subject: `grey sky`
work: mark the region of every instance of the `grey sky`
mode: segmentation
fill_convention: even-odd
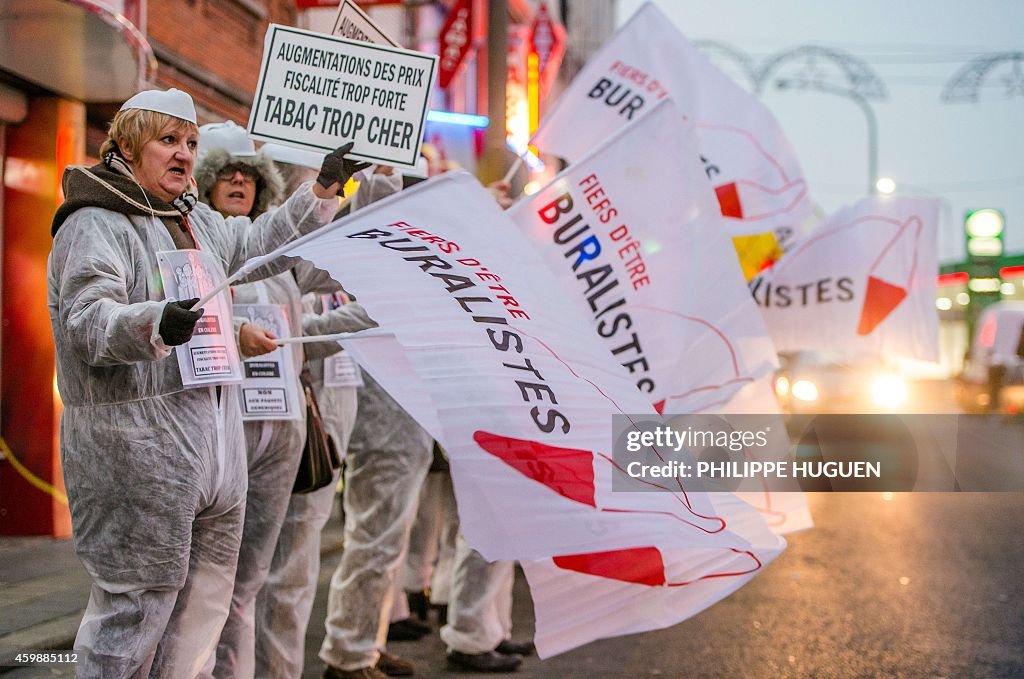
[[[975,57],[1003,52],[1024,52],[1024,0],[731,0],[657,0],[657,4],[689,39],[723,42],[750,57],[756,70],[773,56],[802,45],[815,45],[840,50],[867,63],[886,85],[887,97],[872,104],[879,126],[879,175],[893,177],[903,193],[935,194],[945,198],[940,225],[940,261],[963,259],[962,217],[967,208],[996,207],[1007,213],[1006,244],[1009,253],[1024,253],[1024,109],[1024,70],[1004,61],[984,75],[977,103],[943,104],[940,98],[947,83]],[[800,158],[815,201],[828,213],[865,195],[868,182],[866,119],[858,105],[849,99],[824,92],[780,90],[769,84],[761,96],[780,122]],[[803,61],[789,61],[774,70],[770,81],[807,72]],[[727,56],[713,55],[713,60],[748,88],[751,83]],[[619,25],[643,2],[638,0],[618,0]],[[826,62],[817,64],[826,83],[842,84]]]

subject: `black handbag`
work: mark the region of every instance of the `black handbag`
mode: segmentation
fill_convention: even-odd
[[[292,492],[296,494],[306,494],[320,489],[331,483],[334,477],[334,470],[340,468],[341,463],[333,438],[326,433],[312,386],[312,377],[308,369],[303,368],[299,376],[305,397],[307,414],[307,436]]]

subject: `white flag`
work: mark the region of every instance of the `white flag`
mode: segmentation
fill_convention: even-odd
[[[775,351],[747,288],[732,245],[724,232],[718,207],[699,161],[692,126],[682,120],[671,100],[662,100],[579,159],[539,191],[518,201],[508,212],[521,232],[542,255],[563,290],[589,319],[589,325],[660,413],[722,412],[771,413],[778,410],[770,382],[777,365]]]
[[[692,126],[682,120],[671,100],[665,98],[532,195],[517,202],[508,212],[523,234],[542,255],[562,289],[589,319],[592,330],[658,411],[666,414],[743,413],[769,416],[780,413],[772,386],[777,357],[760,314],[750,295],[698,157]],[[803,494],[764,492],[741,493],[780,534],[808,528],[812,525]],[[777,440],[770,450],[788,452],[785,427],[780,419],[771,427]]]
[[[522,563],[533,597],[536,621],[535,641],[539,656],[544,658],[567,651],[597,639],[667,627],[689,618],[732,593],[761,571],[768,564],[764,557],[773,558],[782,551],[776,546],[781,539],[765,530],[759,518],[748,513],[742,501],[732,497],[733,508],[719,505],[720,511],[737,518],[730,525],[732,529],[750,536],[754,541],[749,548],[732,550],[668,549],[651,546],[592,554],[576,555]]]
[[[450,456],[462,528],[470,543],[490,559],[545,559],[570,577],[604,578],[616,583],[662,579],[674,587],[685,581],[730,580],[730,588],[697,589],[689,611],[705,607],[755,575],[785,548],[755,509],[732,494],[693,492],[685,478],[665,479],[665,492],[612,492],[612,480],[625,472],[611,460],[612,414],[654,414],[654,410],[559,287],[536,252],[517,233],[513,223],[475,179],[463,172],[444,175],[376,203],[283,249],[281,253],[309,259],[344,283],[403,350],[408,363],[391,362],[386,344],[373,339],[369,350],[360,353],[358,338],[347,342],[364,368],[376,376],[408,371],[416,376],[393,394],[410,413],[436,430]],[[683,617],[651,614],[640,605],[623,608],[624,622],[638,629],[667,624]],[[583,641],[553,630],[550,645],[543,631],[537,640],[541,648],[561,649]],[[627,568],[617,555],[644,555]],[[590,611],[596,622],[616,610]],[[430,400],[409,395],[415,388],[428,391]]]
[[[731,236],[774,231],[784,244],[810,213],[807,185],[795,154],[774,117],[760,101],[741,88],[692,46],[655,4],[646,3],[593,55],[543,120],[531,143],[540,149],[574,162],[590,149],[604,142],[619,128],[664,97],[671,97],[695,128],[706,175],[711,179]]]
[[[460,506],[474,508],[463,515],[462,529],[472,544],[489,558],[525,558],[654,544],[706,543],[705,530],[713,529],[712,543],[732,545],[732,537],[722,532],[710,499],[699,493],[682,505],[673,493],[611,493],[611,479],[618,472],[610,460],[611,414],[641,414],[654,412],[566,296],[553,293],[559,288],[536,253],[519,237],[512,222],[474,178],[464,173],[447,174],[366,208],[281,250],[282,254],[305,257],[347,284],[371,314],[405,351],[409,366],[429,391],[443,443],[451,458]],[[426,399],[409,399],[394,393],[415,418]],[[372,356],[358,356],[371,375],[376,372]],[[679,526],[688,526],[700,535],[687,535]],[[620,516],[614,510],[621,506],[631,511]]]
[[[817,350],[826,347],[831,350],[881,354],[938,361],[938,319],[935,303],[937,264],[937,237],[938,199],[880,196],[865,198],[853,206],[844,208],[816,227],[771,268],[750,282],[750,289],[765,318],[777,348],[781,351]]]

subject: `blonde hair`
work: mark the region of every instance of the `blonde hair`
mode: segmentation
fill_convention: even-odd
[[[169,115],[145,109],[130,109],[117,112],[108,129],[108,137],[101,146],[100,153],[101,157],[116,149],[120,150],[130,162],[137,161],[142,148],[148,142],[159,137],[164,130],[171,126],[175,131],[192,132],[198,134],[198,127],[191,122]]]

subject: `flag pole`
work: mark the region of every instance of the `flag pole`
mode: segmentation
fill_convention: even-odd
[[[515,175],[523,164],[523,156],[519,155],[513,163],[509,170],[502,179],[502,182],[506,183],[510,183]]]
[[[271,252],[248,261],[233,274],[224,281],[216,286],[203,296],[191,309],[193,311],[198,310],[237,280],[279,257],[281,251],[287,248],[300,234],[293,232],[279,245]],[[317,206],[321,199],[314,199],[297,222],[302,223]],[[283,205],[277,208],[278,210],[285,209]]]
[[[313,342],[322,342],[380,337],[389,337],[394,336],[392,332],[379,329],[370,329],[362,331],[317,335],[273,339],[272,342],[279,345],[297,344],[301,344]]]

